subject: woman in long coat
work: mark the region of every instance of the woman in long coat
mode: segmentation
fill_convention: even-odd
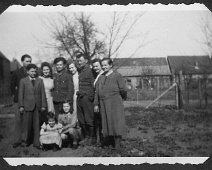
[[[120,148],[120,142],[121,138],[126,136],[126,131],[125,118],[123,100],[125,100],[127,96],[126,86],[123,78],[120,73],[114,72],[113,72],[112,68],[113,64],[112,60],[109,58],[104,58],[101,62],[102,68],[104,72],[100,77],[96,85],[96,89],[94,105],[94,111],[97,112],[101,111],[100,112],[102,119],[102,129],[103,137],[115,136],[115,148],[118,149]]]

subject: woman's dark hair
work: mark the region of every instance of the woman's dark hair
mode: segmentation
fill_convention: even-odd
[[[63,101],[60,109],[60,113],[63,114],[65,113],[63,109],[63,105],[66,103],[68,103],[70,106],[70,112],[72,115],[73,111],[73,107],[70,101],[64,101],[64,103]]]
[[[48,124],[48,120],[51,118],[52,119],[54,119],[56,124],[58,123],[58,121],[55,114],[52,112],[48,112],[47,117],[47,119],[45,123]]]
[[[113,62],[111,58],[104,58],[101,60],[101,64],[103,61],[107,61],[108,64],[113,66]]]
[[[50,70],[50,77],[53,78],[52,73],[52,68],[48,62],[43,62],[41,65],[41,76],[43,76],[43,69],[44,67],[48,67]]]

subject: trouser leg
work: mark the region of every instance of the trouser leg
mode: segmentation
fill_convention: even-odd
[[[84,117],[85,121],[86,129],[89,129],[90,136],[92,135],[93,138],[94,132],[95,131],[91,132],[91,129],[94,130],[94,107],[93,103],[89,100],[87,96],[84,96],[82,101],[84,102],[82,103],[85,119]]]
[[[21,143],[21,121],[22,121],[20,113],[18,106],[18,103],[15,103],[13,107],[14,107],[15,112],[14,127],[14,134],[13,132],[14,136],[14,143]]]
[[[21,132],[22,141],[29,144],[32,131],[32,127],[33,123],[32,120],[32,116],[33,112],[31,111],[25,111],[22,116]]]
[[[94,133],[93,118],[93,105],[90,101],[87,96],[85,96],[77,100],[77,106],[78,120],[82,129],[82,133],[84,134],[85,139],[80,142],[80,144],[85,145],[90,145],[91,141],[89,140],[94,137]]]
[[[57,119],[58,117],[59,113],[60,115],[60,110],[62,107],[62,102],[52,102],[54,103],[55,115]]]
[[[120,146],[121,139],[121,136],[115,136],[115,147],[118,151],[121,147]]]
[[[73,142],[73,144],[77,144],[78,140],[78,136],[77,131],[75,128],[70,128],[69,133],[70,136]]]
[[[41,127],[45,121],[46,123],[48,119],[47,118],[48,112],[46,109],[45,111],[39,112],[39,120],[40,124],[39,122],[39,127]]]
[[[87,130],[86,132],[85,122],[85,118],[83,106],[83,102],[82,99],[77,98],[77,116],[79,124],[81,128],[83,137],[86,137],[87,133],[86,135]]]
[[[96,143],[95,137],[94,126],[94,107],[93,103],[89,100],[87,96],[83,97],[83,104],[85,119],[86,128],[88,132],[88,136],[89,140],[88,139],[87,145],[92,145]]]
[[[96,141],[99,143],[100,142],[102,137],[101,130],[102,129],[101,126],[101,117],[100,113],[94,113],[94,130],[95,134],[94,134],[96,138]]]
[[[33,140],[33,145],[39,147],[40,146],[39,139],[40,134],[40,130],[39,121],[40,123],[39,116],[39,112],[37,108],[34,109],[33,118],[33,135],[34,133]]]

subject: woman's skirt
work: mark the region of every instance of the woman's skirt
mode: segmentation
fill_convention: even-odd
[[[59,133],[57,132],[51,134],[45,135],[40,136],[40,143],[41,145],[46,144],[57,144],[61,149],[62,143],[62,139]]]

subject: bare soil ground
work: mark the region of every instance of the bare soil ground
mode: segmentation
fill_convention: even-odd
[[[145,109],[143,107],[131,106],[125,103],[125,110],[127,129],[127,137],[122,142],[122,147],[120,151],[117,151],[110,147],[101,148],[97,147],[81,147],[76,150],[72,150],[71,148],[63,148],[57,152],[49,151],[41,151],[36,149],[32,146],[24,148],[13,148],[12,145],[13,140],[14,110],[13,106],[11,107],[4,107],[0,108],[0,156],[7,157],[113,157],[117,156],[126,157],[143,157],[141,156],[150,157],[172,156],[187,157],[209,157],[212,152],[212,113],[202,109],[194,109],[178,110],[171,106],[158,107]]]

